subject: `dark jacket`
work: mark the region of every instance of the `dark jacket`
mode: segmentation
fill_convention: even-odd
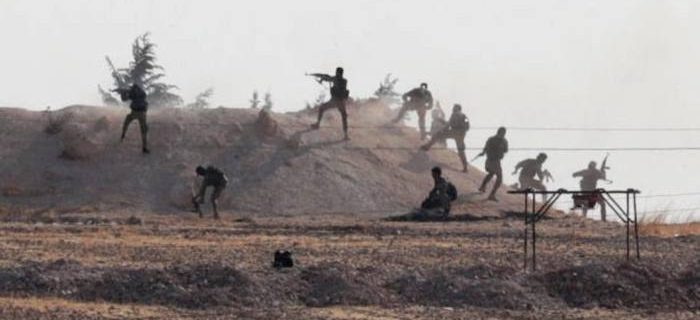
[[[533,179],[536,175],[541,181],[544,175],[542,168],[543,163],[542,163],[536,159],[527,159],[520,162],[515,166],[516,170],[520,168],[521,170],[519,178],[524,178]]]
[[[453,112],[449,120],[450,129],[462,132],[466,132],[469,128],[469,122],[467,119],[465,114],[461,112]]]
[[[347,88],[347,80],[344,78],[333,77],[333,82],[332,80],[333,85],[330,90],[331,92],[331,97],[337,99],[347,99],[349,96],[349,91]]]
[[[208,166],[205,170],[203,185],[208,186],[220,186],[225,185],[229,181],[223,171],[217,168],[212,166]]]
[[[147,95],[138,85],[132,85],[126,95],[122,97],[122,100],[131,100],[130,107],[133,111],[142,112],[147,111],[148,107],[148,103],[146,99]]]
[[[496,136],[489,137],[483,150],[487,157],[487,159],[494,160],[501,160],[508,151],[508,143],[506,139],[502,137]]]
[[[419,88],[415,88],[410,91],[406,93],[402,96],[403,101],[407,104],[414,108],[427,109],[431,109],[433,106],[433,98],[431,92],[427,90],[424,91]]]

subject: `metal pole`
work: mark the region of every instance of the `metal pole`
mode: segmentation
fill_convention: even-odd
[[[630,226],[629,211],[630,207],[629,198],[630,198],[629,193],[626,193],[626,210],[625,214],[626,232],[626,257],[627,261],[629,261],[630,251]]]
[[[531,222],[532,234],[532,270],[535,271],[536,269],[536,231],[535,227],[536,223],[534,216]],[[536,195],[534,192],[532,195],[532,205],[533,213],[536,212]]]
[[[614,198],[609,193],[605,192],[609,201],[607,201],[608,205],[618,217],[618,218],[624,222],[624,219],[621,213],[621,212],[625,211],[624,210]],[[604,196],[603,199],[607,199]]]
[[[638,232],[637,213],[636,192],[636,191],[634,191],[633,196],[633,200],[634,220],[634,230],[635,236],[636,250],[637,258],[639,261],[640,257],[639,241]]]
[[[525,201],[524,216],[524,267],[525,272],[527,270],[528,252],[528,230],[527,226],[528,206],[528,200],[529,194],[525,192],[524,197]]]

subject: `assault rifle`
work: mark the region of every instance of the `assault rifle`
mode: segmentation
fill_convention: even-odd
[[[609,184],[611,184],[614,182],[610,180],[608,180],[606,175],[606,171],[610,169],[610,168],[607,164],[609,153],[607,153],[603,160],[601,164],[601,168],[600,170],[605,178],[603,179],[601,179]]]
[[[325,81],[326,82],[332,82],[334,78],[334,77],[327,74],[319,73],[307,73],[304,75],[316,78],[316,81],[320,84]]]

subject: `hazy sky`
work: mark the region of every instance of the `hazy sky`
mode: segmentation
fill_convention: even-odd
[[[70,104],[100,104],[96,86],[112,84],[103,58],[108,53],[118,66],[128,64],[131,43],[137,35],[150,31],[161,63],[166,69],[168,81],[179,86],[186,102],[199,92],[214,86],[213,105],[244,107],[253,90],[271,91],[278,111],[298,110],[322,88],[304,76],[305,72],[332,72],[337,65],[345,67],[352,96],[369,97],[385,74],[390,72],[400,78],[399,90],[407,90],[421,82],[428,82],[435,96],[446,106],[461,101],[475,126],[503,125],[576,127],[680,127],[698,126],[700,92],[694,88],[700,79],[700,2],[691,0],[658,1],[630,0],[586,1],[582,0],[396,1],[309,1],[128,1],[64,0],[60,1],[0,0],[0,106],[18,106],[31,108],[58,107]],[[615,187],[636,186],[653,193],[700,191],[688,174],[700,160],[699,154],[662,152],[613,154]],[[621,146],[698,146],[698,133],[617,133],[608,135],[576,133],[511,133],[511,145],[527,147],[536,146],[600,147]],[[550,155],[550,166],[561,179],[557,182],[572,189],[577,182],[569,177],[571,171],[584,167],[589,160],[603,157],[600,152]],[[649,203],[648,208],[700,206],[700,196],[695,198]],[[467,145],[480,146],[490,132],[470,132]],[[512,153],[506,161],[507,168],[532,153]]]

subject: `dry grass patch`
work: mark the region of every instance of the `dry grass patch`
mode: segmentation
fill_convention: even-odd
[[[57,298],[48,297],[36,298],[0,297],[0,305],[4,306],[50,313],[59,311],[79,314],[85,316],[115,318],[113,319],[128,318],[133,319],[150,318],[154,318],[171,314],[166,308],[157,306],[150,306],[131,304],[117,304],[98,302],[79,302]]]
[[[665,237],[673,237],[687,235],[700,235],[700,222],[692,222],[689,217],[686,222],[680,223],[667,223],[668,214],[661,214],[648,218],[642,218],[639,225],[639,232],[643,235],[647,235]]]

